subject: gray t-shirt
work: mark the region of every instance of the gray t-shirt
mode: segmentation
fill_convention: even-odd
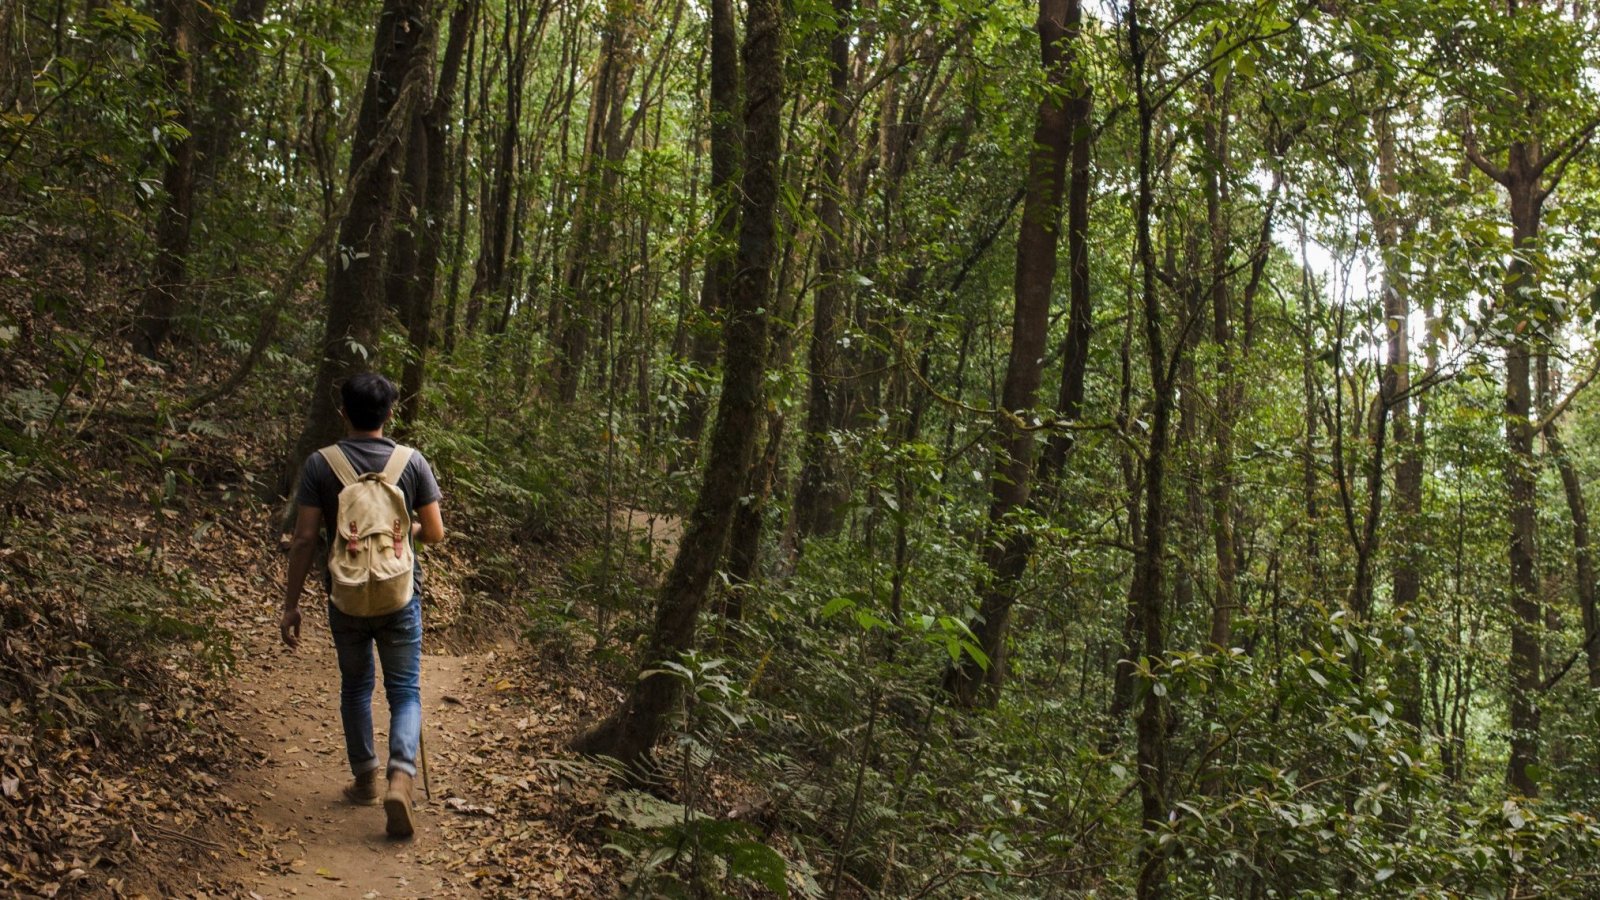
[[[328,538],[330,524],[338,521],[338,496],[343,486],[319,451],[308,457],[302,468],[297,493],[297,503],[302,506],[313,506],[322,509],[324,543]],[[414,518],[416,509],[440,501],[442,494],[431,467],[420,451],[414,451],[400,478],[400,487]],[[363,438],[343,439],[337,443],[357,474],[382,471],[397,444],[388,438]],[[420,593],[423,587],[420,563],[416,575],[416,589]]]

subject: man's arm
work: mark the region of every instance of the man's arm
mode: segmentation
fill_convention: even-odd
[[[301,614],[298,607],[305,580],[311,566],[322,521],[322,512],[319,507],[300,505],[289,547],[288,572],[280,630],[284,643],[292,649],[298,646],[300,635]]]
[[[436,501],[415,509],[415,536],[422,542],[428,544],[437,544],[445,538],[445,532],[439,502]]]

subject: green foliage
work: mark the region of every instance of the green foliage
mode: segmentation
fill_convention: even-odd
[[[750,582],[714,576],[698,632],[717,654],[648,661],[686,688],[650,794],[617,794],[608,811],[636,893],[933,896],[1129,896],[1154,857],[1173,896],[1586,895],[1596,867],[1600,763],[1576,563],[1581,544],[1551,451],[1520,460],[1507,451],[1505,348],[1525,344],[1547,371],[1534,418],[1583,385],[1557,422],[1582,489],[1600,473],[1591,374],[1597,338],[1596,42],[1577,4],[1500,4],[1479,0],[1139,2],[1151,53],[1135,82],[1125,4],[1086,4],[1068,81],[1091,91],[1087,272],[1091,325],[1080,408],[1057,409],[1068,347],[1070,258],[1059,246],[1044,359],[1010,360],[1018,261],[1020,198],[1049,81],[1040,67],[1035,4],[970,0],[838,4],[787,3],[783,173],[764,432],[740,506],[761,529]],[[78,477],[80,443],[111,449],[144,475],[127,503],[160,517],[204,508],[209,439],[249,432],[263,458],[231,462],[264,487],[300,420],[324,344],[325,274],[349,263],[340,247],[316,246],[301,285],[285,273],[339,208],[380,5],[309,0],[247,22],[200,3],[193,92],[169,81],[162,23],[149,6],[113,0],[8,16],[0,41],[0,485],[8,568],[28,588],[4,621],[86,661],[84,681],[0,680],[38,721],[76,733],[137,718],[117,675],[178,652],[212,672],[231,658],[212,621],[218,600],[149,544],[76,575],[60,565],[117,523],[31,519],[29,498]],[[698,308],[708,260],[722,239],[710,223],[707,16],[692,5],[535,4],[524,36],[516,3],[484,0],[446,130],[445,173],[459,206],[445,210],[430,343],[414,345],[395,302],[361,360],[396,376],[408,361],[427,364],[417,415],[397,426],[439,470],[474,600],[512,611],[565,662],[586,651],[608,674],[631,669],[680,520],[658,547],[627,523],[692,510],[705,447],[679,437],[691,398],[717,402],[720,369],[687,360],[693,338],[719,334],[719,312]],[[1506,480],[1521,465],[1537,466],[1539,800],[1504,789],[1514,674]],[[126,327],[149,290],[167,166],[184,139],[201,142],[192,238],[170,345],[157,363],[128,360]],[[842,259],[821,261],[831,42],[849,35]],[[1026,504],[990,520],[1011,415],[1045,441],[1071,439],[1063,472],[1035,471]],[[1546,153],[1539,233],[1513,248],[1504,195],[1479,169],[1510,166],[1510,146]],[[789,502],[815,443],[838,461],[839,531],[799,536]],[[993,708],[958,710],[939,686],[950,668],[971,659],[1004,684]],[[830,372],[810,372],[815,303],[838,288],[846,306]],[[990,660],[974,635],[984,595],[998,588],[1015,593],[1004,651]],[[1136,253],[1141,112],[1148,114],[1152,260]],[[1015,585],[998,585],[985,554],[1022,537],[1030,554]],[[1164,494],[1150,497],[1158,404],[1172,400]],[[841,409],[817,443],[801,433],[814,381]],[[1134,718],[1150,701],[1164,768],[1143,768]],[[1000,411],[1006,379],[1031,364],[1039,387],[1025,409]],[[248,361],[241,389],[204,410],[186,403]],[[556,594],[526,575],[543,554],[567,581]],[[757,813],[735,819],[712,800],[747,793]],[[562,401],[556,372],[576,358],[577,400]],[[1422,473],[1415,505],[1397,495],[1410,465]],[[1405,371],[1386,371],[1395,336],[1408,339]],[[1133,571],[1150,559],[1161,584],[1134,589]],[[1227,635],[1213,643],[1218,605],[1232,591]],[[486,258],[504,251],[505,281],[488,285]],[[1537,273],[1507,294],[1511,260]],[[1416,575],[1416,598],[1400,602],[1399,574]],[[712,616],[736,595],[742,622]]]
[[[630,859],[632,893],[641,896],[730,896],[717,886],[731,878],[759,885],[776,896],[789,897],[791,869],[783,855],[763,841],[760,832],[748,822],[710,817],[699,809],[707,792],[711,770],[724,746],[754,723],[747,689],[728,674],[726,660],[693,655],[680,662],[666,662],[659,672],[682,681],[686,700],[681,721],[671,741],[683,803],[666,801],[640,791],[614,793],[607,803],[607,812],[627,829],[615,832],[611,848]],[[821,896],[813,880],[804,871],[795,873],[805,896]]]

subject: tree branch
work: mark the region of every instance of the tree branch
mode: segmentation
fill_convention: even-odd
[[[1466,157],[1473,165],[1490,178],[1499,184],[1508,185],[1509,176],[1506,170],[1496,165],[1483,155],[1478,143],[1476,134],[1471,124],[1470,115],[1462,113],[1462,139]]]
[[[1557,420],[1579,393],[1600,376],[1600,351],[1596,355],[1586,375],[1576,384],[1539,419],[1529,424],[1533,433],[1538,433],[1545,430]]]
[[[1538,160],[1534,168],[1535,175],[1541,175],[1553,164],[1560,160],[1562,167],[1589,142],[1598,127],[1600,129],[1600,115],[1597,115],[1566,138],[1558,142]]]

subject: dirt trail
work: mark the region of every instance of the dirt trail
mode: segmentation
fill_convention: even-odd
[[[621,698],[615,687],[595,683],[594,673],[570,643],[536,649],[512,641],[511,620],[480,612],[501,624],[500,640],[484,639],[452,651],[436,631],[440,610],[424,607],[423,727],[433,798],[427,799],[420,776],[416,785],[418,833],[410,840],[387,838],[382,808],[348,805],[339,792],[350,777],[338,711],[339,677],[320,590],[308,586],[300,648],[290,653],[279,641],[277,595],[282,572],[259,571],[234,583],[241,593],[250,580],[260,601],[230,617],[238,653],[225,714],[239,739],[235,777],[225,786],[235,813],[207,835],[227,861],[217,877],[229,894],[257,898],[560,897],[593,898],[619,895],[623,861],[601,849],[607,839],[600,812],[606,781],[563,750],[564,739]],[[374,698],[375,747],[386,757],[388,714],[380,679]]]
[[[437,897],[477,893],[462,874],[437,865],[442,817],[460,815],[445,808],[444,799],[453,796],[468,804],[454,768],[440,763],[460,757],[475,685],[493,654],[454,656],[424,652],[422,681],[425,740],[435,769],[430,776],[434,800],[428,801],[418,778],[418,835],[407,842],[386,837],[382,807],[355,807],[343,801],[339,791],[349,777],[338,713],[338,673],[323,611],[308,600],[301,646],[294,652],[267,645],[266,635],[275,635],[275,607],[265,606],[249,639],[251,651],[238,667],[236,689],[244,701],[234,725],[254,746],[239,757],[244,770],[230,792],[238,802],[252,807],[256,834],[244,836],[251,846],[240,847],[233,875],[260,896]],[[380,682],[374,697],[375,744],[385,756],[388,712]]]
[[[245,825],[209,835],[228,860],[219,878],[247,897],[602,897],[618,895],[624,862],[606,852],[605,779],[564,751],[564,739],[622,699],[615,687],[598,680],[582,650],[568,641],[546,642],[539,651],[509,640],[483,641],[452,653],[435,633],[428,606],[424,611],[423,723],[432,794],[428,800],[420,776],[416,785],[418,834],[406,841],[386,837],[382,808],[350,806],[339,793],[349,777],[338,710],[339,675],[319,589],[307,586],[301,646],[291,653],[280,644],[277,626],[281,572],[259,570],[234,582],[235,593],[250,592],[263,599],[229,617],[237,644],[237,664],[230,678],[228,719],[240,739],[235,776],[225,789]],[[646,513],[624,521],[669,547],[680,526],[664,516],[650,529]],[[381,759],[386,755],[388,715],[380,678],[373,702],[374,740]]]
[[[654,555],[669,564],[677,551],[683,528],[681,520],[676,516],[630,507],[623,507],[613,511],[614,520],[628,530],[636,538],[652,541]]]

